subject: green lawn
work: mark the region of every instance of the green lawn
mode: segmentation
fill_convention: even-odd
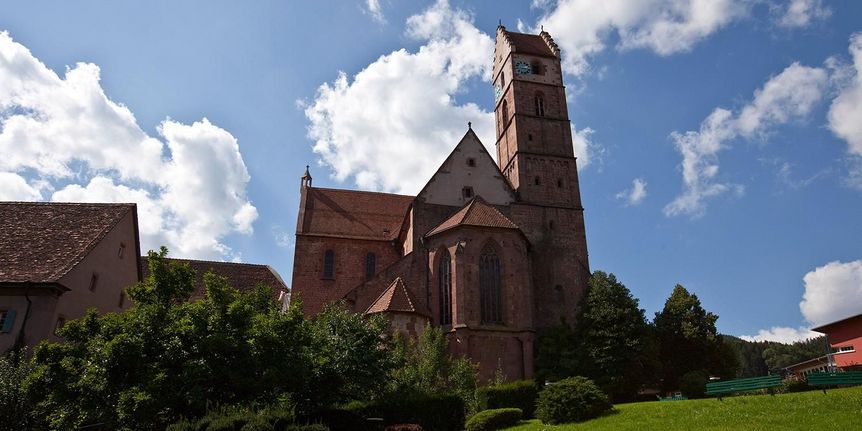
[[[821,391],[774,395],[741,396],[726,398],[722,401],[711,399],[665,402],[653,402],[626,404],[615,406],[615,413],[582,423],[555,426],[544,425],[537,420],[525,422],[506,431],[550,431],[589,430],[593,431],[610,430],[657,430],[661,431],[690,430],[845,430],[862,428],[862,387],[830,390],[824,395]]]

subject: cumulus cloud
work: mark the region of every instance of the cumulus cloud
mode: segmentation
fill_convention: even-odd
[[[385,17],[382,10],[382,6],[379,0],[366,0],[366,11],[373,19],[379,23],[386,23]]]
[[[671,137],[682,158],[683,192],[663,208],[666,216],[687,215],[697,217],[705,212],[705,200],[732,191],[740,195],[745,191],[741,185],[720,181],[717,177],[719,170],[718,153],[728,147],[728,141],[741,137],[748,139],[765,139],[775,126],[806,117],[822,98],[828,89],[830,80],[826,69],[803,66],[794,62],[779,74],[772,77],[759,89],[755,91],[753,99],[735,114],[728,109],[717,108],[702,122],[698,131],[672,132]]]
[[[829,127],[834,134],[845,140],[848,144],[848,153],[855,156],[862,156],[862,106],[862,33],[857,33],[851,37],[849,50],[853,59],[852,76],[836,98],[832,102],[828,115]]]
[[[632,187],[616,194],[616,198],[625,201],[627,206],[633,206],[641,203],[647,195],[646,187],[647,183],[641,178],[637,178],[632,181]]]
[[[0,155],[0,199],[21,199],[36,200],[49,197],[55,201],[134,202],[139,203],[139,218],[143,247],[152,249],[166,244],[177,256],[197,258],[233,258],[237,256],[220,240],[230,233],[250,233],[258,212],[247,199],[245,191],[249,177],[236,140],[230,133],[212,124],[206,119],[187,125],[167,119],[158,126],[159,137],[152,137],[143,131],[128,108],[109,99],[100,85],[100,68],[94,64],[80,63],[67,69],[62,77],[45,66],[25,47],[3,32],[0,36]]]
[[[752,341],[774,341],[790,343],[822,335],[810,330],[810,328],[825,324],[859,314],[862,309],[862,259],[849,262],[841,262],[835,261],[819,267],[805,274],[803,280],[805,289],[802,300],[799,305],[801,313],[809,325],[797,328],[783,327],[775,327],[765,330],[760,330],[758,334],[753,336],[741,336],[741,338]]]
[[[612,35],[620,37],[617,48],[622,50],[642,48],[649,49],[660,55],[668,55],[691,50],[695,44],[736,20],[749,15],[749,2],[738,0],[641,0],[637,1],[619,0],[586,1],[580,0],[559,0],[552,6],[546,1],[534,1],[533,6],[545,8],[546,12],[540,18],[533,31],[542,26],[551,33],[564,52],[563,69],[570,74],[581,75],[590,69],[589,61],[591,57],[605,50]]]
[[[831,16],[831,9],[823,5],[821,0],[792,0],[788,2],[783,2],[773,5],[773,12],[778,15],[777,20],[778,25],[783,27],[790,28],[805,27],[818,20],[824,20]]]

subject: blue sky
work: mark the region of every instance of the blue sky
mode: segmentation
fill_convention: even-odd
[[[499,19],[511,30],[533,31],[543,24],[563,49],[570,114],[576,136],[591,266],[614,273],[635,293],[650,316],[659,310],[677,282],[699,295],[706,308],[718,314],[720,332],[789,341],[807,335],[809,326],[862,312],[862,51],[862,3],[854,1],[774,0],[535,1],[531,2],[346,0],[305,2],[177,2],[19,1],[0,4],[0,98],[0,200],[138,201],[144,245],[168,244],[176,256],[269,263],[290,281],[300,175],[309,163],[317,186],[415,193],[472,122],[487,146],[492,143],[491,42]]]

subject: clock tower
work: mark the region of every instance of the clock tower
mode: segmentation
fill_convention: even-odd
[[[560,60],[560,49],[547,32],[543,31],[537,35],[509,32],[502,25],[497,28],[493,73],[496,126],[496,149],[499,168],[516,192],[518,201],[512,213],[532,244],[536,306],[535,315],[540,326],[550,326],[562,322],[573,322],[576,310],[590,274],[587,255],[584,221],[577,169]]]

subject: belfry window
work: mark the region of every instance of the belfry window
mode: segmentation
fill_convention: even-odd
[[[480,304],[481,324],[503,324],[502,314],[501,291],[500,266],[500,261],[493,247],[488,244],[483,250],[480,256],[479,266]]]
[[[334,261],[335,255],[333,250],[326,250],[324,254],[324,264],[323,277],[327,279],[334,279]]]
[[[448,250],[444,250],[442,255],[439,260],[438,267],[438,283],[440,304],[440,311],[439,316],[441,325],[447,325],[452,323],[452,292],[451,257]]]
[[[543,95],[542,93],[536,93],[535,100],[535,114],[538,116],[545,116],[545,109]]]
[[[376,272],[376,257],[375,253],[368,253],[366,257],[366,272],[365,276],[366,280],[371,280],[375,276]]]

